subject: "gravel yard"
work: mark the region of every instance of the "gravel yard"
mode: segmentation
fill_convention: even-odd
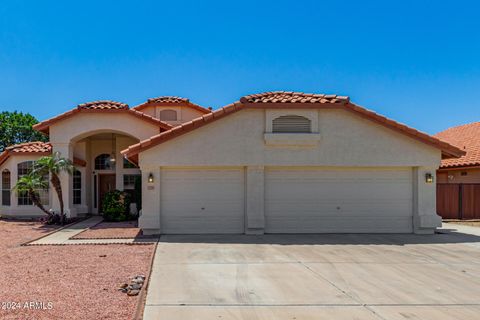
[[[19,246],[25,242],[37,238],[51,231],[53,227],[44,227],[40,223],[4,221],[0,219],[0,280],[4,285],[0,289],[1,304],[0,319],[132,319],[140,296],[130,297],[116,290],[120,284],[126,282],[134,275],[143,274],[148,276],[154,245],[80,245],[58,246]],[[20,302],[20,309],[12,310],[4,310],[11,306]],[[37,302],[25,308],[25,303]],[[43,303],[45,310],[39,309],[43,305],[39,303]]]
[[[135,238],[141,235],[141,230],[137,226],[137,221],[126,221],[124,222],[102,222],[72,237],[72,239],[114,239]]]

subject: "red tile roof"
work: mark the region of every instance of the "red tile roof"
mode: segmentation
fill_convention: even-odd
[[[0,165],[4,163],[10,156],[21,155],[31,155],[29,154],[40,156],[44,156],[52,154],[52,146],[50,142],[43,142],[37,141],[35,142],[29,142],[10,146],[6,148],[0,155]],[[86,166],[86,161],[78,158],[74,157],[73,162],[76,166]]]
[[[205,114],[212,112],[211,109],[205,108],[201,106],[191,102],[188,98],[184,98],[175,96],[159,96],[161,97],[150,98],[145,102],[132,108],[132,109],[140,111],[150,106],[162,106],[166,105],[177,106],[183,106],[195,109]]]
[[[35,142],[31,142],[19,144],[7,147],[0,155],[0,165],[4,163],[11,155],[22,155],[35,154],[40,156],[47,155],[51,154],[52,147],[50,143],[41,142],[37,141]]]
[[[106,110],[106,109],[110,110],[129,109],[129,108],[128,104],[107,100],[100,100],[98,101],[89,102],[81,104],[80,104],[76,107],[79,109],[88,109],[93,110],[91,109],[100,110]]]
[[[456,159],[444,159],[441,163],[441,168],[463,167],[476,166],[480,166],[480,122],[475,122],[469,124],[453,127],[443,131],[435,135],[438,138],[448,142],[451,144],[456,146],[461,149],[466,151],[465,155]]]
[[[298,92],[292,92],[276,91],[250,95],[242,97],[239,101],[216,110],[212,113],[204,115],[189,122],[184,123],[178,126],[135,144],[122,151],[122,154],[130,158],[145,150],[210,123],[246,108],[331,108],[347,110],[360,116],[427,144],[442,150],[443,157],[456,157],[461,156],[464,152],[456,147],[429,135],[394,121],[350,102],[348,97],[332,95],[314,94],[309,94]]]
[[[161,129],[167,130],[173,127],[169,124],[164,122],[151,116],[141,112],[133,109],[129,109],[128,105],[123,103],[113,101],[105,100],[89,102],[77,105],[77,107],[71,110],[59,115],[41,122],[33,126],[35,130],[47,133],[49,132],[49,128],[52,124],[70,117],[77,113],[84,112],[93,112],[97,113],[114,112],[122,112],[136,117],[148,122],[152,123],[156,125]]]

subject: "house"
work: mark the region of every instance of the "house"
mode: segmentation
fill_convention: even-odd
[[[139,224],[146,234],[207,233],[319,233],[330,232],[432,233],[442,222],[436,211],[435,174],[441,160],[460,157],[465,153],[460,148],[399,123],[352,103],[348,97],[341,96],[292,92],[268,92],[242,97],[239,101],[213,111],[177,97],[158,97],[133,108],[119,102],[99,101],[83,104],[63,114],[35,125],[36,130],[49,134],[49,144],[34,143],[10,147],[0,157],[4,198],[0,212],[7,215],[27,215],[38,212],[27,201],[9,191],[19,177],[27,171],[31,160],[55,150],[77,163],[77,170],[73,176],[62,175],[67,213],[72,216],[88,213],[99,214],[103,195],[107,190],[132,188],[135,177],[141,175],[142,209]],[[53,209],[59,209],[54,196],[45,189],[44,197]]]
[[[480,219],[480,121],[468,124],[459,126],[448,129],[437,134],[436,137],[458,147],[467,153],[459,158],[447,159],[442,160],[441,165],[437,173],[437,211],[444,219]]]

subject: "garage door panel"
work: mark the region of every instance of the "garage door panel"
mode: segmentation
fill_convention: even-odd
[[[242,168],[236,169],[162,169],[161,203],[161,227],[163,233],[171,234],[229,233],[244,233],[244,174]]]
[[[267,168],[266,173],[265,204],[266,232],[276,233],[287,232],[412,232],[412,173],[410,168],[401,168],[390,170],[360,169],[301,169]]]

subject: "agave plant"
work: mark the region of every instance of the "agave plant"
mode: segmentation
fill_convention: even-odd
[[[32,203],[49,216],[53,215],[48,211],[47,211],[41,202],[40,197],[38,190],[45,189],[48,187],[48,182],[44,178],[44,177],[33,171],[28,174],[21,177],[17,182],[14,189],[17,193],[26,193],[29,197],[31,199]]]
[[[58,151],[49,156],[45,156],[36,161],[34,172],[41,176],[45,175],[50,174],[50,181],[57,195],[59,201],[60,207],[60,214],[63,224],[65,215],[64,210],[64,206],[62,188],[59,176],[59,174],[63,172],[67,173],[71,175],[74,171],[74,167],[72,161],[68,159],[61,157]]]

